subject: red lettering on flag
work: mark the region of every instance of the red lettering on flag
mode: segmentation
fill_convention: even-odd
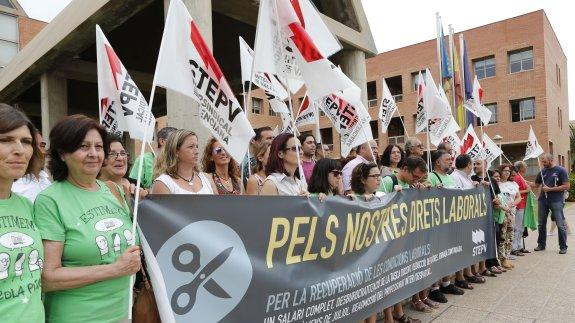
[[[464,138],[463,143],[460,150],[461,152],[461,154],[466,154],[469,148],[470,148],[473,146],[474,140],[473,136],[471,134],[467,134],[467,136],[468,137]]]
[[[290,0],[290,2],[303,28],[305,28],[305,22],[301,8],[299,2],[299,0]]]

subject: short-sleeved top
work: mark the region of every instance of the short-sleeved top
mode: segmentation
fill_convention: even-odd
[[[535,180],[536,184],[543,184],[541,174],[543,175],[544,185],[550,187],[556,187],[562,185],[569,180],[566,170],[560,166],[556,166],[549,168],[543,168],[541,172],[537,176]],[[564,200],[564,190],[559,192],[547,192],[546,195],[543,191],[539,196],[539,200],[545,200],[548,202],[560,202]]]
[[[44,254],[40,232],[33,220],[33,207],[30,201],[16,193],[12,193],[9,199],[0,199],[0,322],[44,322],[44,308],[41,298],[41,272],[43,265]]]
[[[141,186],[145,188],[150,188],[153,183],[153,172],[155,161],[155,155],[151,152],[146,152],[143,156],[144,163],[142,171]],[[142,159],[139,157],[135,160],[130,172],[129,177],[135,180],[137,180],[139,168],[139,165]]]
[[[264,182],[266,181],[270,181],[274,183],[278,191],[278,195],[291,196],[298,196],[302,191],[307,190],[307,188],[303,181],[298,178],[292,178],[282,173],[272,173],[266,178]]]
[[[470,176],[464,172],[458,169],[456,169],[449,175],[451,176],[456,187],[462,189],[469,189],[474,187],[473,181],[472,181]]]
[[[167,174],[163,174],[154,180],[164,183],[163,184],[170,190],[171,194],[214,194],[213,190],[209,181],[206,174],[202,172],[199,172],[198,175],[202,183],[202,187],[199,191],[195,192],[184,189],[178,185],[175,181],[171,176]]]
[[[501,192],[505,197],[509,204],[513,203],[518,192],[519,192],[519,188],[518,184],[513,181],[502,181],[499,183],[499,187],[501,191]]]
[[[95,191],[84,190],[66,181],[56,182],[37,196],[34,207],[34,218],[44,240],[57,241],[64,244],[61,262],[63,267],[76,267],[112,264],[133,243],[132,224],[127,203],[121,204],[105,183],[98,180],[99,189]],[[47,322],[117,322],[127,316],[130,281],[130,276],[122,276],[76,288],[47,292],[44,297]],[[118,187],[121,195],[123,196],[122,188]]]
[[[430,172],[428,175],[428,179],[431,185],[431,186],[435,187],[439,185],[439,184],[443,184],[444,189],[445,188],[457,188],[456,184],[454,182],[451,176],[447,174],[443,175],[436,172]]]
[[[527,184],[525,180],[521,175],[517,174],[514,179],[515,183],[517,183],[520,191],[524,191],[528,189],[528,188]],[[528,193],[525,193],[521,194],[521,202],[517,205],[517,209],[524,209],[526,205],[526,201],[527,199]]]
[[[378,191],[384,192],[386,193],[390,193],[394,191],[394,187],[393,180],[391,176],[384,176],[382,180],[379,187]],[[402,189],[407,189],[411,187],[407,182],[403,182],[395,175],[397,179],[397,185],[401,185]]]
[[[301,162],[305,178],[307,183],[309,183],[311,176],[313,172],[314,167],[316,163],[314,160],[308,161],[306,161],[302,160]]]
[[[26,198],[34,203],[36,196],[42,191],[48,187],[52,184],[47,173],[43,170],[39,172],[39,177],[37,178],[32,174],[28,174],[14,182],[11,189],[14,192]]]

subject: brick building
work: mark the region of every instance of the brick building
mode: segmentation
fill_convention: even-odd
[[[493,111],[492,122],[483,129],[491,138],[498,137],[506,156],[512,161],[520,160],[524,156],[529,127],[532,126],[543,149],[554,154],[559,165],[569,165],[569,114],[567,84],[567,64],[566,57],[547,17],[543,10],[534,12],[468,30],[462,32],[467,44],[472,80],[476,73],[484,90],[484,104]],[[415,128],[415,116],[416,102],[415,79],[418,72],[429,68],[436,83],[439,75],[436,47],[436,39],[382,53],[366,60],[368,108],[373,120],[372,127],[374,135],[379,134],[380,149],[389,143],[403,143],[407,137],[398,117],[394,118],[387,134],[381,134],[377,115],[382,89],[382,78],[385,78],[390,90],[394,94],[409,135],[413,136]],[[280,123],[279,117],[270,116],[269,103],[255,99],[249,119],[255,127],[261,125],[275,125]],[[339,151],[339,136],[332,130],[326,117],[321,117],[322,138],[326,143],[334,144],[334,150]],[[537,161],[532,159],[529,163],[532,175],[537,169]],[[293,105],[297,105],[303,92],[297,96]],[[420,139],[425,143],[425,135],[419,134]],[[257,98],[262,98],[262,93],[256,93]],[[459,32],[453,37],[459,40]]]
[[[29,17],[16,0],[0,0],[0,68],[6,66],[11,59],[38,33],[42,30],[46,23],[41,21],[36,20]]]

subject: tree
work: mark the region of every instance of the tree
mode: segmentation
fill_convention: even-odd
[[[571,157],[570,159],[572,163],[571,166],[571,171],[575,172],[575,163],[574,159],[575,153],[575,124],[571,124],[569,125],[570,131],[570,149]]]

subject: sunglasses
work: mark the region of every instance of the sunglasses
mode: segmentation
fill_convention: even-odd
[[[286,151],[290,150],[294,152],[298,151],[296,150],[301,150],[301,146],[294,146],[290,147],[286,147],[285,150]]]
[[[217,155],[221,154],[226,153],[225,149],[222,147],[217,147],[212,150],[213,155]]]
[[[342,171],[340,170],[333,170],[329,173],[331,173],[336,177],[340,176],[342,175]]]
[[[371,174],[366,177],[377,178],[381,178],[381,174]]]

